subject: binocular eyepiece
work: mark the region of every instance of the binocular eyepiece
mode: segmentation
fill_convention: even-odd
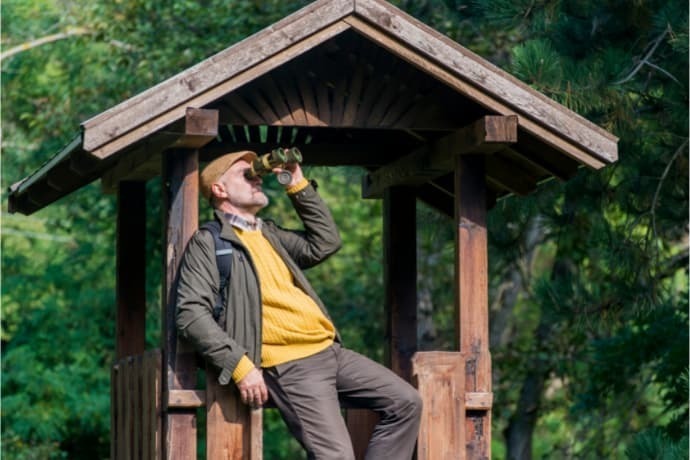
[[[295,147],[288,149],[278,148],[257,158],[251,162],[250,167],[246,171],[244,176],[248,179],[252,179],[258,176],[260,177],[265,175],[271,173],[274,168],[283,167],[288,164],[295,163],[301,163],[303,158],[301,152]],[[278,182],[282,185],[288,185],[292,180],[292,176],[289,171],[283,170],[277,176]]]

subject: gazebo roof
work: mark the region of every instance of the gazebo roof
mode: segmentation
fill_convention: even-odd
[[[488,190],[496,197],[510,193],[525,194],[535,189],[538,183],[551,177],[569,179],[581,164],[596,169],[617,160],[617,138],[604,130],[538,92],[439,33],[382,0],[319,0],[223,51],[88,120],[81,124],[81,132],[68,146],[32,174],[10,187],[10,211],[30,214],[100,177],[105,190],[114,190],[120,180],[145,180],[160,174],[160,154],[173,147],[199,148],[202,161],[224,152],[247,148],[262,152],[278,146],[299,145],[307,165],[360,165],[371,171],[363,185],[364,196],[379,196],[385,186],[403,184],[418,186],[418,197],[447,213],[452,205],[452,154],[457,153],[487,152],[486,175]]]

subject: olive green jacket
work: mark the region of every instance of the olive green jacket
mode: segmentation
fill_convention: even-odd
[[[254,265],[250,255],[220,211],[215,212],[222,226],[220,237],[231,241],[234,249],[229,283],[227,288],[224,314],[216,323],[212,314],[219,285],[219,278],[213,238],[209,231],[199,231],[190,239],[179,268],[176,303],[177,309],[176,323],[181,336],[191,342],[206,361],[216,367],[220,373],[219,382],[224,385],[230,381],[232,373],[243,355],[247,355],[258,366],[261,360],[262,318],[261,289]],[[263,221],[262,232],[284,261],[293,276],[295,284],[311,296],[330,320],[325,307],[301,270],[318,264],[337,251],[342,244],[337,228],[329,210],[312,185],[296,193],[288,195],[304,225],[304,231],[284,230],[271,221]]]

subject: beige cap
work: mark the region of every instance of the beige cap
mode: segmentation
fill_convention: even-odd
[[[257,158],[257,154],[252,151],[239,151],[225,154],[211,161],[203,170],[200,174],[199,180],[200,192],[206,199],[210,199],[211,193],[211,186],[237,161],[243,158],[250,162]]]

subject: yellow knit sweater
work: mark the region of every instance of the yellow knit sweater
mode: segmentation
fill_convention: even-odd
[[[262,304],[262,342],[261,367],[269,367],[315,354],[332,344],[335,336],[335,330],[333,325],[324,314],[314,300],[294,284],[293,277],[285,263],[261,232],[236,229],[237,235],[251,255],[261,284]],[[255,366],[245,355],[240,361],[233,373],[233,381],[238,382]]]

